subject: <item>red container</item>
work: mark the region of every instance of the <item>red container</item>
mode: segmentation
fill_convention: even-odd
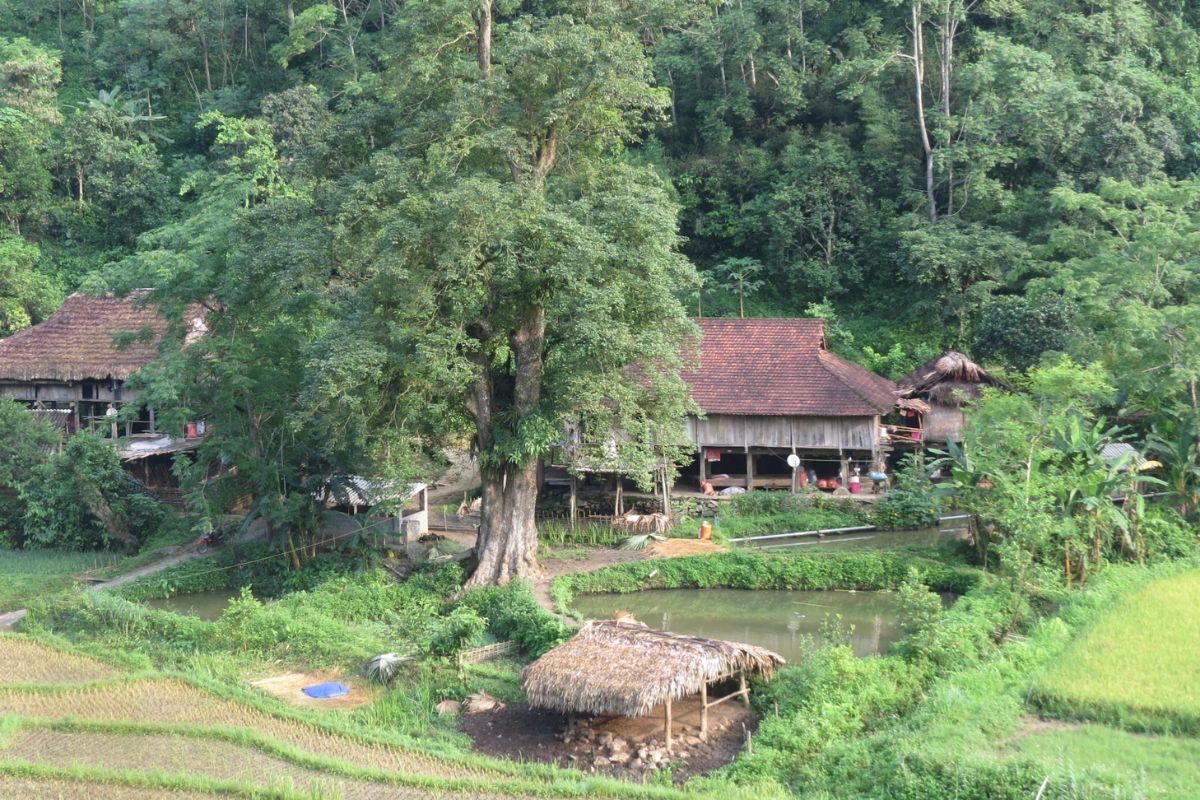
[[[857,481],[851,481],[848,487],[851,494],[857,494],[861,492],[861,483]]]
[[[196,422],[187,422],[185,428],[185,438],[190,439],[198,438],[197,427]]]

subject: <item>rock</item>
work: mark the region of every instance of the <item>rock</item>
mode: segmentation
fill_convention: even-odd
[[[702,741],[699,736],[689,735],[684,740],[687,744],[693,746],[701,744]]]
[[[631,769],[639,770],[645,768],[645,762],[640,758],[635,758],[629,762],[628,767]]]
[[[592,763],[593,768],[604,768],[608,767],[610,763],[608,759],[601,756],[597,756]]]
[[[689,757],[689,752],[685,750],[681,750],[676,753],[676,757],[680,759],[685,759]]]
[[[608,745],[613,739],[613,735],[605,730],[596,734],[595,741],[601,745]]]
[[[610,752],[614,753],[619,752],[623,752],[628,750],[628,743],[623,739],[619,737],[615,737],[609,742],[607,746]]]
[[[612,754],[609,758],[610,762],[617,764],[624,764],[631,760],[631,756],[629,752],[621,751]]]
[[[462,703],[454,700],[444,700],[435,705],[435,710],[439,715],[448,716],[459,714],[462,708]]]
[[[649,752],[648,748],[642,746],[637,751],[637,758],[644,760],[648,757]]]

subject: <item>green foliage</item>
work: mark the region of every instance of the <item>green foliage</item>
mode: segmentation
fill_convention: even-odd
[[[927,583],[939,591],[964,593],[982,582],[982,574],[973,569],[951,566],[938,561],[883,551],[844,552],[819,554],[770,555],[748,550],[738,550],[730,553],[693,557],[639,561],[556,578],[551,585],[552,596],[561,609],[567,609],[576,594],[610,592],[627,593],[649,588],[699,588],[720,587],[742,589],[897,589],[907,579],[909,568],[918,567]]]
[[[20,496],[25,506],[24,523],[27,542],[33,545],[75,549],[120,548],[132,551],[161,522],[163,511],[160,503],[143,492],[141,486],[122,469],[118,453],[111,443],[90,432],[79,432],[70,439],[63,450],[38,467],[20,489]]]
[[[569,631],[558,618],[542,607],[534,597],[530,586],[523,582],[517,582],[504,587],[487,587],[470,590],[461,600],[465,607],[472,609],[487,620],[489,630],[500,640],[515,640],[523,651],[531,656],[538,656],[565,640],[569,635]]]
[[[0,398],[0,547],[14,547],[24,542],[23,521],[25,506],[20,493],[21,488],[48,457],[49,450],[61,440],[60,434],[52,425],[38,421],[20,404],[8,398]]]
[[[118,563],[122,560],[120,556],[107,551],[91,552],[72,552],[57,550],[11,550],[0,548],[0,614],[26,606],[32,599],[47,600],[74,586],[76,575],[87,571],[101,569]]]
[[[430,652],[435,655],[444,656],[452,656],[476,641],[486,628],[488,621],[472,608],[465,606],[459,606],[436,622],[431,632],[430,645]]]
[[[923,454],[908,454],[895,474],[895,486],[879,502],[875,503],[871,513],[871,523],[886,530],[913,529],[937,526],[942,510],[942,504],[928,476],[928,471]]]

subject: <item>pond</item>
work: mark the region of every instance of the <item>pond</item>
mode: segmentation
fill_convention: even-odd
[[[241,590],[233,589],[220,589],[201,592],[176,594],[168,598],[147,599],[142,602],[149,607],[197,617],[206,621],[213,621],[221,616],[231,601],[239,596]]]
[[[899,622],[898,596],[891,592],[811,591],[708,589],[662,589],[623,594],[582,595],[574,599],[574,608],[586,618],[605,619],[621,609],[631,612],[638,620],[659,629],[762,646],[779,653],[792,663],[800,657],[806,637],[819,637],[820,626],[829,616],[840,614],[842,626],[852,627],[851,645],[856,655],[862,656],[883,653],[903,635]]]

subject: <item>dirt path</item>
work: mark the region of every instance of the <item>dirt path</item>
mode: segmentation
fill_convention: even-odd
[[[109,580],[84,585],[84,591],[93,592],[120,587],[128,584],[142,577],[162,571],[188,560],[198,557],[205,554],[192,550],[185,550],[129,571]],[[27,616],[27,609],[19,609],[0,615],[0,633],[14,631],[19,623]]]
[[[609,566],[641,560],[648,557],[647,551],[622,550],[607,548],[589,548],[577,555],[572,552],[581,548],[565,548],[562,557],[543,558],[541,561],[542,573],[533,583],[534,594],[538,602],[553,613],[558,613],[549,591],[551,582],[557,577],[564,574],[590,572]]]

